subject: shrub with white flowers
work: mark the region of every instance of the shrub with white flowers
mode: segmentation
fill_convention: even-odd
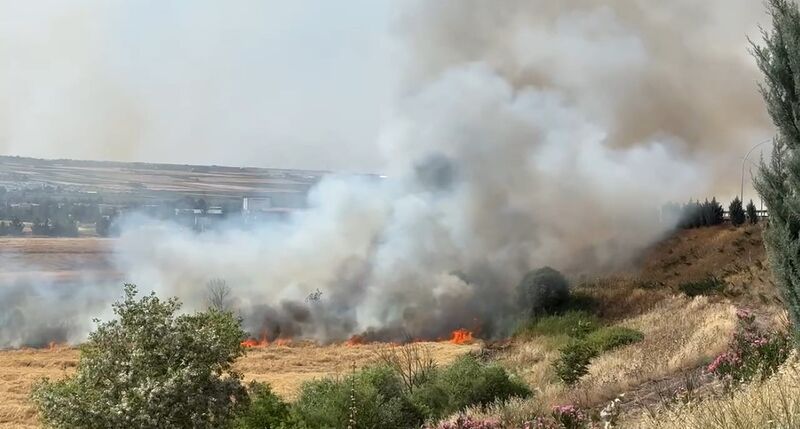
[[[239,374],[232,369],[233,362],[244,352],[241,342],[246,338],[238,321],[231,313],[212,310],[191,314],[176,315],[181,305],[175,298],[163,301],[152,294],[137,299],[136,286],[126,284],[124,300],[113,305],[117,320],[100,323],[83,346],[76,375],[57,381],[43,380],[34,387],[32,396],[37,406],[41,420],[47,426],[57,428],[218,428],[228,426],[238,407],[248,399]]]

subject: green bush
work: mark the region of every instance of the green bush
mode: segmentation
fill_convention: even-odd
[[[723,379],[729,387],[735,382],[747,382],[757,379],[764,381],[777,371],[782,364],[787,360],[793,348],[788,334],[781,332],[767,332],[756,324],[755,317],[751,311],[744,309],[739,309],[736,314],[737,318],[737,326],[729,345],[729,350],[721,354],[707,367],[707,371],[714,374]]]
[[[310,428],[339,428],[348,427],[352,406],[356,411],[354,428],[400,428],[419,427],[424,421],[439,419],[470,406],[487,404],[506,400],[512,397],[525,397],[531,393],[525,384],[509,375],[503,368],[495,365],[484,365],[471,356],[463,356],[448,366],[434,370],[427,379],[410,390],[405,387],[396,373],[386,366],[370,367],[344,379],[323,379],[303,384],[298,400],[291,407],[291,417]]]
[[[449,399],[447,409],[443,410],[446,415],[473,405],[485,405],[495,401],[504,401],[512,397],[526,397],[531,393],[527,386],[521,381],[511,377],[502,367],[495,365],[485,365],[478,362],[476,358],[468,355],[459,358],[450,365],[444,368],[434,381],[441,389]]]
[[[679,288],[683,293],[690,297],[694,297],[700,295],[709,295],[722,292],[725,290],[725,282],[714,276],[710,276],[706,278],[698,281],[682,283]]]
[[[531,321],[522,326],[517,330],[516,335],[521,336],[533,337],[538,336],[551,336],[566,335],[574,337],[580,337],[593,331],[600,325],[597,317],[584,311],[569,311],[563,314],[546,316]]]
[[[176,299],[161,301],[153,294],[136,299],[137,292],[134,285],[125,285],[125,300],[112,305],[117,319],[99,325],[82,348],[76,374],[58,381],[43,380],[34,387],[32,396],[44,425],[57,428],[215,428],[228,426],[239,406],[246,398],[246,392],[240,381],[241,375],[232,369],[232,363],[244,353],[241,343],[246,337],[237,320],[229,313],[213,311],[175,316],[181,306]]]
[[[545,267],[530,272],[523,278],[517,288],[518,301],[524,311],[530,316],[538,316],[550,313],[560,308],[568,302],[569,298],[569,284],[565,277],[558,271],[549,267]]]
[[[645,336],[640,332],[629,328],[614,326],[609,327],[603,327],[573,338],[569,343],[560,349],[561,355],[553,364],[557,375],[566,385],[574,385],[584,375],[588,372],[588,367],[592,359],[602,353],[626,345],[641,341]]]
[[[422,416],[409,399],[398,376],[390,369],[384,366],[375,366],[360,371],[354,375],[339,380],[330,378],[308,382],[302,386],[298,400],[292,405],[292,414],[310,428],[328,428],[335,429],[348,427],[351,406],[357,411],[354,428],[362,429],[371,428],[405,428],[418,426],[422,421]]]
[[[599,352],[609,351],[623,346],[636,343],[642,341],[644,337],[643,333],[636,330],[624,327],[614,326],[610,327],[605,327],[588,334],[585,339],[586,343]]]
[[[234,424],[234,429],[273,429],[285,427],[285,423],[289,416],[289,405],[276,395],[272,391],[269,385],[264,383],[251,383],[249,390],[249,402],[247,406],[237,418]]]
[[[560,349],[561,357],[552,364],[558,377],[567,385],[574,385],[584,375],[588,373],[588,367],[591,359],[598,355],[598,351],[584,341],[578,340],[571,342]]]
[[[409,399],[425,421],[429,421],[438,419],[448,414],[452,408],[451,405],[451,399],[448,392],[443,385],[434,378],[416,387],[409,395]],[[439,376],[437,372],[434,376]]]

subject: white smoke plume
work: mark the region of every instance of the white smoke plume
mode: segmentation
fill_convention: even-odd
[[[686,189],[708,181],[695,166],[675,154],[669,145],[657,139],[627,148],[609,146],[606,131],[556,91],[532,87],[516,90],[504,79],[481,63],[452,68],[413,96],[404,100],[396,121],[384,133],[382,143],[391,155],[393,174],[381,181],[343,177],[328,177],[311,192],[309,209],[285,224],[264,225],[253,233],[230,230],[202,235],[169,232],[163,225],[127,228],[118,248],[121,265],[135,283],[155,286],[195,302],[202,302],[204,281],[220,276],[231,284],[245,314],[265,304],[303,303],[303,298],[319,288],[323,297],[300,325],[284,323],[277,329],[303,329],[299,334],[321,339],[340,338],[371,328],[406,333],[412,337],[435,338],[461,327],[474,327],[493,335],[512,306],[513,289],[526,270],[545,265],[567,268],[601,269],[621,262],[663,233],[665,226],[658,223],[657,206],[666,198],[680,198]]]
[[[388,177],[382,180],[336,176],[327,177],[309,194],[309,208],[285,222],[268,223],[247,231],[231,227],[198,235],[142,218],[127,218],[116,251],[116,266],[126,274],[126,280],[183,299],[191,309],[205,306],[206,281],[221,277],[232,287],[237,307],[254,336],[264,331],[272,339],[284,335],[336,341],[366,331],[378,339],[438,338],[461,326],[488,337],[502,335],[514,311],[514,288],[527,270],[547,265],[574,273],[592,273],[621,266],[672,227],[659,221],[657,208],[666,201],[679,201],[736,186],[739,152],[770,132],[755,85],[758,76],[746,51],[746,39],[762,16],[760,3],[748,1],[619,2],[612,6],[589,0],[564,2],[508,0],[502,1],[424,1],[407,9],[398,27],[408,37],[407,70],[393,113],[381,129],[379,143]],[[323,293],[318,302],[304,299],[317,289]]]

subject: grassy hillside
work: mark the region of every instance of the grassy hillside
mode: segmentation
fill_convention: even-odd
[[[734,227],[722,226],[679,231],[646,251],[639,260],[636,269],[604,277],[579,279],[575,292],[584,303],[587,313],[606,326],[632,328],[644,334],[643,341],[602,354],[591,361],[586,375],[571,388],[558,379],[552,364],[562,353],[558,350],[571,339],[563,331],[527,333],[498,346],[493,358],[523,377],[538,393],[533,399],[515,401],[487,409],[474,409],[469,412],[479,418],[497,418],[508,423],[520,423],[535,415],[548,414],[555,405],[572,404],[595,413],[615,398],[620,398],[623,426],[638,427],[644,424],[643,418],[655,415],[664,427],[682,427],[680,423],[670,426],[668,416],[660,412],[690,397],[695,401],[719,396],[720,384],[703,370],[717,355],[726,349],[735,325],[737,307],[753,308],[762,324],[778,326],[782,323],[783,311],[766,259],[759,226]],[[684,290],[695,291],[685,285],[705,282],[714,278],[719,287],[694,296],[687,296]]]

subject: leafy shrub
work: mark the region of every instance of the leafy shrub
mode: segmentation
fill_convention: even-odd
[[[710,276],[706,278],[698,281],[682,283],[679,288],[683,293],[690,297],[694,297],[700,295],[708,295],[725,291],[725,282],[714,276]]]
[[[561,355],[553,364],[557,376],[567,385],[574,385],[584,375],[588,372],[588,367],[592,359],[602,353],[626,345],[641,341],[645,337],[641,332],[623,327],[604,327],[592,331],[581,337],[576,337],[565,346],[560,349]]]
[[[276,395],[272,391],[268,384],[260,383],[251,383],[249,390],[249,402],[246,408],[239,415],[235,421],[234,426],[235,429],[274,429],[282,427],[289,417],[289,405]]]
[[[729,350],[720,355],[707,367],[707,371],[716,375],[726,381],[729,385],[734,382],[744,382],[756,379],[764,380],[777,371],[780,366],[788,358],[791,348],[789,337],[783,333],[767,333],[757,326],[754,315],[749,310],[741,309],[737,311],[737,327],[729,346]]]
[[[310,428],[343,428],[349,426],[351,405],[357,410],[354,429],[379,428],[405,428],[418,426],[422,421],[422,416],[409,400],[398,377],[390,368],[383,366],[376,366],[362,370],[351,376],[339,380],[330,378],[308,382],[302,386],[298,400],[292,405],[292,414]]]
[[[729,204],[729,217],[732,225],[737,226],[744,224],[746,220],[745,212],[743,208],[742,201],[737,197]]]
[[[243,354],[241,342],[246,336],[231,314],[212,311],[175,316],[181,305],[174,299],[161,301],[153,294],[136,299],[136,286],[125,285],[125,300],[112,305],[117,319],[99,325],[82,348],[76,375],[57,381],[42,380],[34,387],[32,397],[38,408],[40,417],[47,426],[59,428],[216,428],[225,426],[231,421],[237,408],[246,398],[246,392],[240,381],[241,376],[231,368],[235,359]]]
[[[582,311],[569,311],[563,314],[546,316],[533,320],[517,329],[516,335],[529,337],[540,336],[550,336],[567,335],[575,337],[579,337],[589,333],[597,329],[599,322],[596,316]]]
[[[624,327],[614,326],[612,327],[605,327],[588,334],[585,339],[586,343],[599,352],[608,351],[620,347],[642,341],[644,337],[643,333],[636,330]]]
[[[747,220],[750,224],[754,224],[758,223],[759,219],[758,213],[756,207],[753,202],[754,201],[750,200],[746,207]]]
[[[553,312],[565,304],[569,299],[569,284],[565,277],[555,269],[549,267],[545,267],[527,273],[518,286],[517,291],[519,302],[523,310],[531,316],[538,316]]]
[[[424,380],[409,389],[394,370],[387,366],[379,366],[368,368],[343,379],[325,379],[308,382],[302,386],[298,400],[291,407],[291,417],[310,428],[339,428],[349,426],[351,406],[357,411],[353,428],[399,428],[418,427],[426,420],[435,420],[474,405],[480,406],[498,401],[504,401],[512,397],[527,397],[531,392],[523,383],[513,378],[501,367],[494,365],[483,365],[472,356],[463,356],[444,368],[432,368]]]
[[[597,350],[592,347],[584,341],[573,341],[560,349],[561,355],[553,364],[557,376],[567,385],[574,385],[583,376],[588,373],[588,367],[592,358],[596,357],[598,354]]]
[[[449,399],[447,409],[442,411],[447,414],[463,409],[470,405],[485,405],[495,401],[503,401],[513,397],[526,397],[531,393],[527,386],[521,381],[511,377],[503,368],[497,365],[483,365],[473,357],[468,355],[459,358],[441,371],[434,382],[438,385]]]

